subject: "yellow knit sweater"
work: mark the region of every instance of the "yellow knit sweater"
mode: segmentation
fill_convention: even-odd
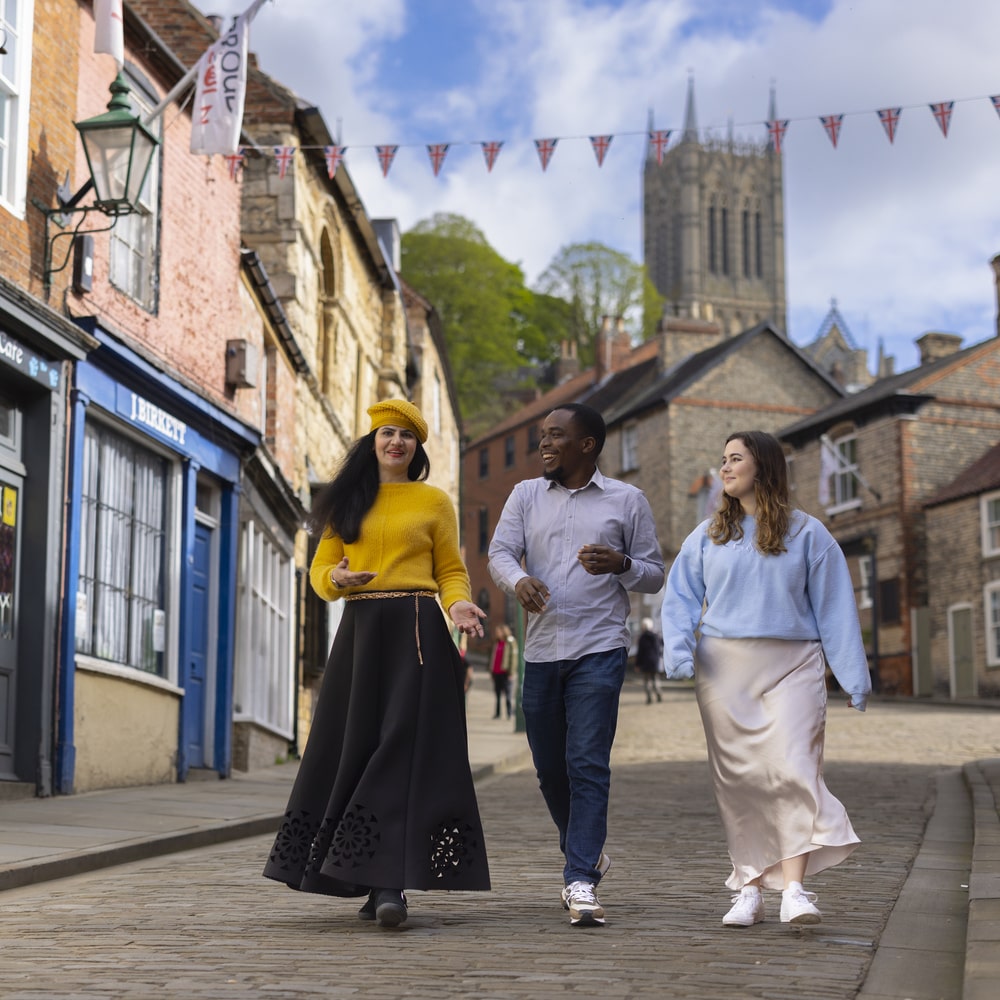
[[[441,605],[447,610],[457,600],[471,600],[469,578],[459,550],[457,521],[451,501],[443,491],[424,482],[381,483],[375,502],[364,518],[358,540],[346,546],[340,536],[325,532],[316,550],[310,569],[312,587],[321,598],[331,601],[355,592],[422,590],[439,592]],[[338,588],[332,583],[330,572],[347,555],[351,572],[374,572],[378,575],[366,586]]]

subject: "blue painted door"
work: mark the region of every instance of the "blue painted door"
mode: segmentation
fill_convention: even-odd
[[[212,528],[196,522],[192,579],[189,660],[185,685],[185,730],[187,738],[187,767],[206,767],[205,733],[206,729],[206,687],[210,657],[210,633]]]

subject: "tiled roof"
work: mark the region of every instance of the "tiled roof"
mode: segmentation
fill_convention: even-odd
[[[925,506],[930,507],[959,499],[984,493],[996,489],[1000,489],[1000,441],[976,461],[960,473],[955,479],[926,501]]]

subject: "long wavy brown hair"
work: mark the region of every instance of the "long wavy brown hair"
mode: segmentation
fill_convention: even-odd
[[[753,459],[757,468],[754,485],[756,508],[756,546],[763,554],[778,554],[786,551],[785,538],[788,533],[792,508],[789,496],[786,460],[781,445],[775,437],[763,430],[735,431],[726,440],[726,445],[735,440],[740,440]],[[719,507],[713,515],[707,533],[714,543],[722,545],[731,540],[740,540],[743,536],[742,519],[744,515],[740,501],[723,492]]]

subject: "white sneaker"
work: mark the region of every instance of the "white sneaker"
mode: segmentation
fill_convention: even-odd
[[[807,925],[820,923],[822,919],[822,914],[815,904],[817,897],[815,893],[807,892],[799,882],[792,882],[783,892],[780,913],[780,921],[798,925]]]
[[[600,877],[603,878],[607,873],[611,866],[611,859],[603,850],[595,867]],[[562,904],[564,909],[568,909],[569,901],[570,886],[566,885],[561,891]]]
[[[564,895],[569,912],[571,925],[580,926],[590,926],[601,925],[605,923],[604,910],[597,898],[594,885],[588,882],[578,881],[567,886]]]
[[[740,893],[731,897],[733,905],[721,922],[726,926],[748,927],[765,920],[763,897],[759,887],[755,885],[748,885],[743,887]]]

